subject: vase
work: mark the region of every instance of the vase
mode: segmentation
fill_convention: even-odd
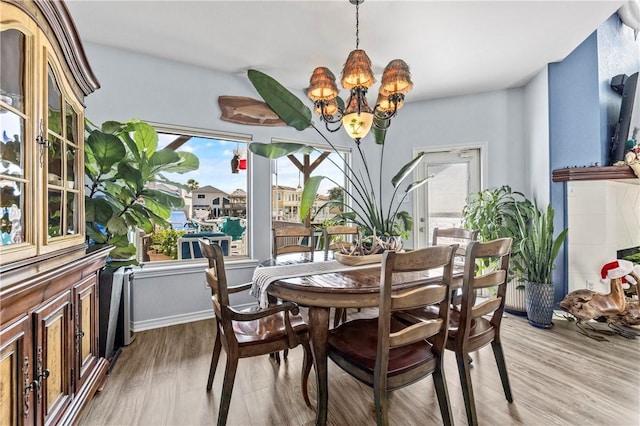
[[[518,278],[514,278],[507,282],[505,301],[505,311],[511,314],[516,315],[524,316],[527,314],[526,305],[526,293],[524,281]]]
[[[552,318],[553,314],[555,289],[553,283],[537,283],[527,281],[525,284],[526,304],[527,316],[529,323],[535,327],[547,329],[553,327]]]

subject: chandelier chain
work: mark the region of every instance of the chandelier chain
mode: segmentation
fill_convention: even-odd
[[[356,51],[359,47],[359,7],[360,1],[357,1],[356,4]]]

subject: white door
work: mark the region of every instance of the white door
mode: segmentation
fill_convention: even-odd
[[[442,228],[461,227],[462,217],[461,213],[468,195],[479,191],[481,179],[480,166],[480,151],[477,147],[472,149],[456,149],[448,151],[427,152],[421,168],[418,172],[418,179],[428,176],[432,176],[427,183],[416,191],[416,212],[414,228],[414,249],[430,246],[434,227]]]

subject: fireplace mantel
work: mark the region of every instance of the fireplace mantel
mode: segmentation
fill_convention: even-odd
[[[604,167],[572,167],[552,170],[552,181],[555,182],[579,181],[592,180],[606,180],[629,179],[638,179],[635,175],[630,166],[608,166]]]

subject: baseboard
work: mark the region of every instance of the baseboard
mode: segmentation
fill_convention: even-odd
[[[205,311],[195,312],[191,313],[140,321],[131,321],[131,332],[138,332],[181,324],[203,320],[213,318],[215,317],[213,310],[207,310]],[[237,305],[233,308],[242,309],[247,307],[255,306],[255,302],[251,304]]]
[[[197,321],[207,319],[214,318],[214,314],[212,310],[204,311],[178,315],[141,321],[131,321],[131,331],[136,332],[160,328]]]

